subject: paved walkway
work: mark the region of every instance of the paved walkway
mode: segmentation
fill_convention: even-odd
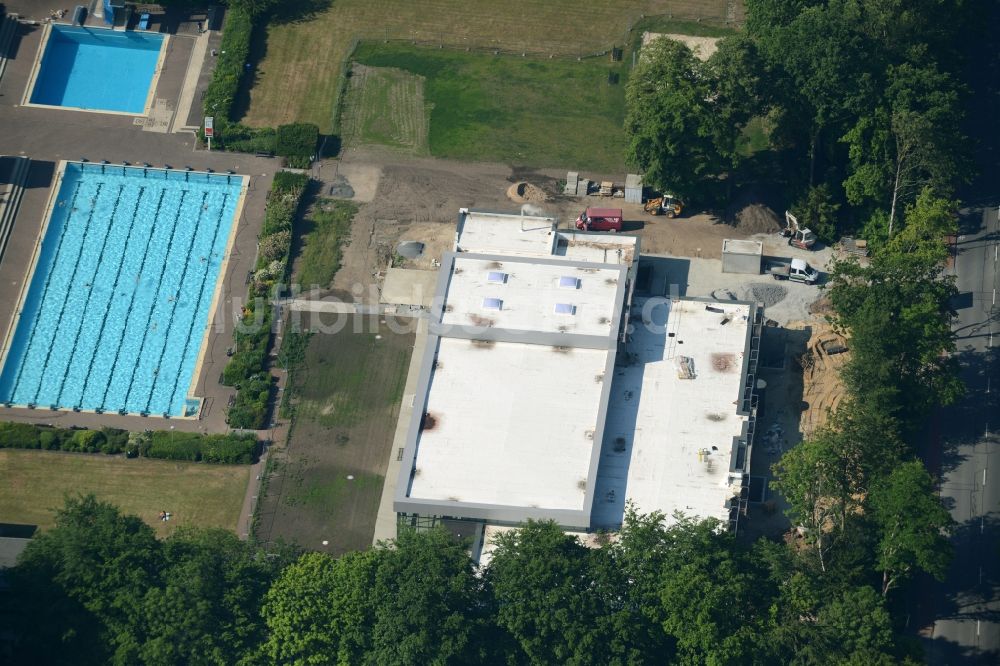
[[[171,133],[190,130],[190,127],[187,122],[195,96],[208,47],[211,35],[210,31],[206,31],[197,37],[194,42],[184,79],[181,88],[180,96],[170,129]]]
[[[301,299],[286,299],[275,303],[286,307],[293,311],[369,315],[392,315],[404,317],[423,317],[427,311],[423,307],[401,304],[384,304],[370,305],[340,301],[332,301]]]
[[[405,447],[408,428],[412,416],[419,373],[428,340],[428,320],[422,317],[418,323],[415,341],[403,394],[393,444],[384,474],[384,484],[375,526],[373,543],[396,538],[397,516],[393,508],[393,502],[400,470],[399,450]]]

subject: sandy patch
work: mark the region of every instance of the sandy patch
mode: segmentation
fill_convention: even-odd
[[[703,61],[708,60],[717,50],[717,43],[720,38],[712,37],[702,37],[668,33],[660,33],[644,32],[642,41],[642,45],[645,46],[659,38],[666,38],[683,43],[690,48],[696,57]]]

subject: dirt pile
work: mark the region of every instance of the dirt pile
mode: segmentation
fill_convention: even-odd
[[[769,308],[781,302],[787,295],[787,289],[783,286],[777,284],[767,283],[751,283],[744,286],[743,291],[743,299],[752,301],[763,304],[765,308]]]
[[[506,194],[508,198],[517,203],[541,203],[546,201],[546,196],[544,190],[524,181],[515,183],[508,188]]]
[[[782,226],[777,215],[771,208],[759,203],[752,203],[727,213],[727,218],[736,229],[748,235],[762,233],[774,233],[780,230]]]
[[[798,360],[803,370],[803,410],[800,422],[800,429],[807,438],[826,422],[829,412],[836,409],[843,397],[843,387],[838,373],[849,358],[849,352],[846,338],[826,324],[814,322],[806,351]]]

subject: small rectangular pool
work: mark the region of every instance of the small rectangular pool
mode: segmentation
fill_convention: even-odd
[[[231,236],[242,200],[244,181],[242,176],[67,162],[55,197],[33,271],[0,376],[0,402],[20,406],[178,416],[196,414],[198,403],[190,394]]]
[[[146,114],[165,39],[161,34],[52,24],[47,39],[43,42],[41,59],[33,76],[33,84],[28,97],[29,104],[131,114]]]

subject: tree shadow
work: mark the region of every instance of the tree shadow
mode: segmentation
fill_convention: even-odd
[[[258,82],[259,78],[259,65],[267,53],[267,32],[266,23],[259,21],[255,25],[251,34],[248,57],[244,67],[230,113],[233,120],[238,122],[242,120],[249,110],[251,99],[251,92]]]
[[[327,10],[333,4],[332,0],[281,0],[271,12],[269,18],[270,23],[277,25],[307,21],[314,18],[319,14]]]

